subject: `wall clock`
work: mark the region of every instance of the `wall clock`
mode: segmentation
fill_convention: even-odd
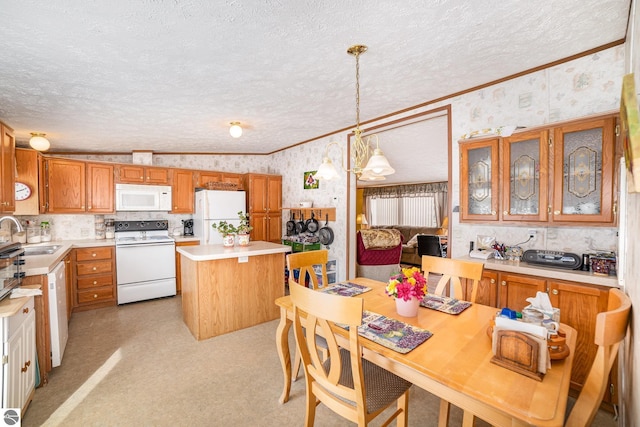
[[[32,192],[30,187],[26,184],[21,182],[16,182],[15,185],[15,200],[18,201],[26,200],[27,199],[31,196]]]

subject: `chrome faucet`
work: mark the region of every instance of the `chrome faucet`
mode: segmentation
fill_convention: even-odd
[[[16,226],[18,232],[20,232],[24,231],[24,229],[19,220],[12,216],[8,216],[10,215],[6,216],[0,217],[0,226],[4,220],[9,220],[13,221]]]

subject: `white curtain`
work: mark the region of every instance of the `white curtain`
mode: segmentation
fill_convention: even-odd
[[[367,217],[370,225],[399,225],[440,227],[446,214],[447,196],[447,183],[436,183],[434,184],[420,184],[365,188],[364,193]]]

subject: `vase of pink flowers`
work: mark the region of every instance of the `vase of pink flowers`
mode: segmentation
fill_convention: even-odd
[[[403,268],[400,273],[391,276],[385,289],[386,294],[395,298],[397,311],[400,316],[407,317],[416,317],[420,303],[427,293],[427,281],[423,275],[417,267],[410,268]]]

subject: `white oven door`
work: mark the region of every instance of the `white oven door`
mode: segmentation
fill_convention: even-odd
[[[154,244],[147,243],[116,246],[116,262],[118,293],[118,304],[176,295],[175,272],[175,244],[171,242]]]

